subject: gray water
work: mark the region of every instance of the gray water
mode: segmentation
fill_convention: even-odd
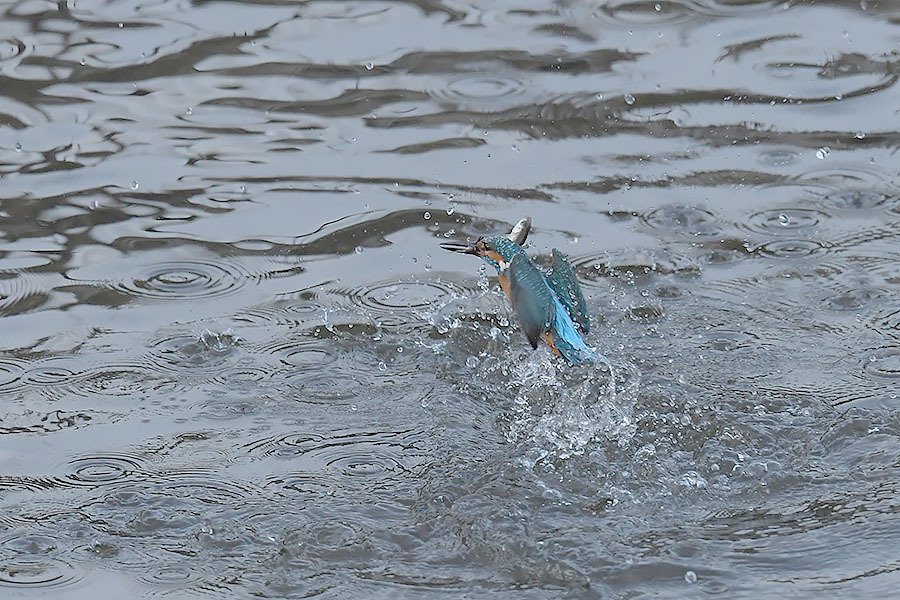
[[[897,152],[900,141],[900,5],[894,2],[777,2],[690,0],[643,2],[426,0],[346,2],[17,0],[0,9],[0,598],[122,598],[890,598],[900,589],[900,303],[900,187]],[[532,352],[494,278],[472,257],[440,251],[439,244],[503,232],[526,214],[535,221],[527,252],[544,265],[554,247],[569,255],[585,290],[593,327],[588,337],[610,364],[567,368],[544,348]]]

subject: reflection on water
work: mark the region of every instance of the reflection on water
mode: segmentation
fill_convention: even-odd
[[[897,147],[900,115],[894,103],[898,11],[888,2],[597,1],[464,3],[435,0],[396,2],[64,2],[11,2],[0,8],[0,285],[0,594],[69,598],[113,597],[570,598],[719,596],[888,597],[898,588],[897,521],[900,370]],[[535,219],[529,252],[547,266],[553,246],[568,254],[584,288],[593,325],[589,339],[610,362],[566,368],[544,348],[532,353],[495,282],[485,270],[440,249],[439,242],[502,232],[525,214]]]

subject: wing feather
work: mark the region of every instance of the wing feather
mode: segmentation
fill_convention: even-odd
[[[525,255],[517,254],[511,261],[509,265],[510,295],[513,308],[524,331],[532,347],[536,348],[542,333],[549,331],[554,315],[554,304],[552,300],[551,292],[539,269]]]
[[[552,268],[547,277],[549,284],[559,300],[573,321],[578,324],[584,333],[589,333],[589,318],[585,300],[573,268],[562,253],[553,248],[552,253]]]

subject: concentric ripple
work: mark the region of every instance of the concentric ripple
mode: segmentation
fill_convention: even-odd
[[[815,209],[797,208],[777,208],[754,213],[750,216],[748,222],[748,227],[757,232],[772,235],[796,235],[798,230],[806,230],[815,228],[829,216],[824,213]]]
[[[194,261],[181,261],[155,265],[138,275],[131,283],[122,286],[122,290],[140,297],[159,299],[194,299],[209,298],[236,292],[244,285],[245,281],[243,274],[231,265],[218,263]]]
[[[728,239],[714,240],[695,245],[700,249],[697,258],[701,264],[712,266],[728,266],[745,259],[750,255],[747,242],[741,239],[727,238]]]
[[[4,357],[0,356],[0,391],[9,391],[20,386],[23,375],[30,365],[27,362],[10,357]]]
[[[753,253],[770,258],[789,259],[795,259],[806,258],[819,253],[825,250],[826,246],[819,242],[801,239],[791,239],[787,240],[778,240],[766,243],[756,247]]]
[[[141,364],[154,371],[159,376],[170,376],[174,372],[180,372],[206,379],[218,376],[223,372],[234,367],[234,364],[240,360],[242,353],[239,348],[241,339],[230,330],[215,332],[207,329],[197,334],[175,333],[157,340],[151,343],[151,350],[142,357]]]
[[[104,455],[89,455],[76,458],[70,461],[65,481],[71,484],[82,486],[96,487],[130,480],[141,476],[144,472],[144,468],[139,458],[122,454],[108,454]]]
[[[887,295],[886,291],[876,288],[857,288],[826,297],[824,301],[830,309],[840,311],[856,311],[862,309]]]
[[[356,432],[340,433],[327,437],[311,433],[293,433],[255,442],[248,445],[249,452],[261,452],[265,455],[292,458],[292,466],[302,472],[318,471],[348,477],[368,478],[395,477],[401,473],[414,470],[421,465],[426,457],[415,450],[414,440],[408,438],[408,432]]]
[[[23,591],[27,590],[48,589],[56,590],[76,584],[84,578],[84,572],[61,560],[42,557],[24,558],[3,562],[0,566],[0,587],[13,588]]]
[[[885,379],[896,379],[900,378],[900,347],[896,348],[889,348],[877,351],[868,357],[865,364],[865,370],[868,374]]]
[[[511,74],[478,72],[464,74],[452,77],[445,86],[433,91],[432,95],[441,100],[448,100],[456,104],[472,108],[499,108],[519,102],[521,97],[529,89],[525,81],[516,78]]]
[[[860,189],[848,190],[831,194],[824,198],[824,203],[830,207],[838,209],[865,210],[877,208],[883,205],[888,199],[887,195],[870,190]]]
[[[373,315],[397,315],[409,314],[436,306],[449,301],[453,298],[456,290],[452,285],[437,279],[426,280],[377,282],[367,286],[351,289],[344,292],[354,304],[367,313]]]
[[[160,387],[164,382],[145,365],[131,364],[113,364],[96,366],[76,373],[62,365],[54,365],[52,360],[36,365],[25,374],[25,381],[31,386],[40,386],[45,393],[54,397],[58,397],[71,395],[85,397],[114,397],[121,398],[138,397]]]
[[[158,482],[161,477],[166,482],[158,488],[168,497],[181,498],[187,500],[199,500],[208,505],[216,504],[221,505],[228,505],[237,500],[246,499],[255,493],[255,488],[239,480],[222,478],[219,474],[212,470],[193,469],[188,471],[178,470],[161,473],[154,478],[154,482]]]
[[[59,545],[59,541],[54,538],[42,535],[33,535],[28,535],[12,536],[0,542],[0,546],[11,550],[20,554],[29,554],[33,555],[48,554],[57,549]]]
[[[701,268],[699,264],[691,258],[665,251],[636,250],[629,249],[618,252],[596,255],[574,256],[569,259],[583,283],[588,287],[599,284],[606,277],[632,277],[637,278],[661,275],[675,275],[689,277],[699,275]]]
[[[48,302],[50,295],[48,290],[49,284],[40,277],[34,275],[24,271],[12,272],[0,272],[0,316],[10,316],[25,313],[36,310]]]
[[[688,2],[646,0],[631,1],[627,0],[620,2],[607,2],[601,7],[601,11],[607,15],[610,20],[616,23],[632,26],[649,25],[665,25],[686,22],[701,16]]]
[[[120,264],[90,265],[70,271],[67,275],[73,281],[105,286],[128,297],[153,300],[195,300],[208,299],[238,293],[249,281],[260,278],[236,264],[215,259],[198,260],[175,260],[157,263],[131,266],[132,260],[127,260]],[[123,276],[118,273],[124,270],[127,274]],[[118,272],[110,273],[114,269]]]
[[[704,346],[705,346],[717,351],[727,352],[752,348],[756,343],[758,339],[756,336],[744,331],[736,330],[720,329],[703,334]]]
[[[706,236],[715,235],[721,231],[719,220],[715,214],[708,210],[692,206],[678,205],[666,205],[655,209],[643,216],[643,220],[651,227],[663,231],[698,236]]]
[[[145,574],[138,577],[139,581],[150,586],[175,591],[182,593],[203,581],[203,576],[193,565],[183,564],[169,564],[161,566],[147,565]]]
[[[761,165],[772,167],[777,167],[789,165],[795,162],[801,156],[798,152],[782,149],[774,149],[765,151],[760,153],[758,159]]]

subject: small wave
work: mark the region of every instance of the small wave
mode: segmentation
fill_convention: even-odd
[[[214,258],[202,259],[179,259],[140,265],[140,258],[129,257],[120,261],[80,267],[69,271],[66,276],[73,282],[106,288],[129,299],[168,301],[182,301],[211,299],[238,293],[251,282],[259,281],[271,275],[268,271],[251,271],[236,263]]]
[[[522,101],[522,97],[529,91],[526,79],[513,73],[503,73],[486,71],[462,74],[449,78],[444,85],[431,91],[431,95],[440,101],[449,102],[457,106],[473,109],[491,109],[498,110],[511,107]]]
[[[720,220],[712,211],[692,206],[678,205],[666,205],[655,209],[643,216],[643,220],[652,228],[665,232],[678,233],[694,236],[713,236],[719,234],[722,227]]]
[[[28,362],[11,357],[0,356],[0,391],[8,392],[21,387],[23,376],[30,366]]]
[[[784,240],[778,240],[762,244],[753,248],[753,253],[769,258],[788,259],[800,259],[807,258],[826,251],[828,246],[823,243],[810,240],[800,239],[788,239]]]
[[[829,218],[827,214],[818,210],[812,209],[789,207],[765,210],[752,214],[748,219],[747,228],[756,232],[770,235],[787,236],[796,236],[798,231],[814,229]]]
[[[628,249],[616,252],[576,256],[571,256],[570,261],[578,274],[579,278],[586,287],[593,287],[603,282],[604,278],[613,277],[644,278],[663,275],[672,275],[691,277],[699,275],[702,269],[698,263],[687,256],[662,250]]]
[[[71,460],[67,466],[68,474],[63,478],[66,483],[79,486],[95,487],[119,483],[143,477],[145,469],[141,456],[120,454],[112,454],[84,455]]]
[[[20,558],[4,562],[0,567],[0,587],[13,588],[23,591],[28,590],[33,591],[51,589],[55,592],[74,586],[84,579],[85,572],[62,560],[45,557],[31,557],[29,558]]]

